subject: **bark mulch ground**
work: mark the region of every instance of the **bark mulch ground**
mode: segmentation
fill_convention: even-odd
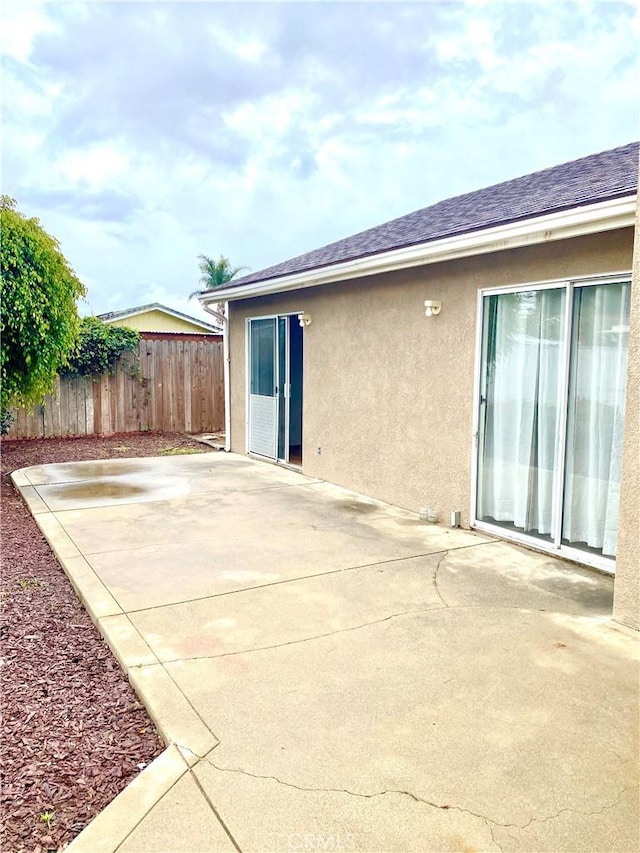
[[[1,796],[0,850],[15,853],[39,853],[62,850],[164,747],[154,727],[119,666],[80,603],[64,573],[7,475],[12,471],[29,465],[95,459],[153,456],[165,453],[204,452],[211,449],[179,434],[130,434],[106,438],[50,439],[2,442],[2,579],[0,594],[2,614],[0,660],[3,714],[0,765],[4,781]]]

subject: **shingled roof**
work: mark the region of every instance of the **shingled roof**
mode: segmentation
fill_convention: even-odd
[[[244,285],[329,266],[443,238],[466,234],[493,227],[635,194],[638,186],[638,160],[640,143],[635,142],[614,149],[582,158],[479,190],[448,199],[262,270],[236,279],[225,286],[225,290]]]

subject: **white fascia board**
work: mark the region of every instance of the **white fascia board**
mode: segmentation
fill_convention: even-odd
[[[212,333],[219,332],[220,329],[199,319],[183,313],[167,306],[157,306],[138,313],[146,313],[155,310],[173,317],[190,323]]]
[[[220,328],[214,326],[198,319],[185,314],[169,307],[158,304],[154,304],[149,306],[118,312],[113,312],[118,315],[103,321],[107,324],[109,324],[156,311],[175,318],[186,321],[200,327],[203,331],[213,334],[220,334]]]
[[[613,200],[485,229],[467,234],[449,237],[353,260],[270,279],[253,282],[233,288],[223,288],[198,298],[204,303],[232,301],[328,284],[334,282],[465,257],[603,232],[635,225],[636,195]]]
[[[103,319],[103,322],[107,324],[111,324],[116,321],[127,319],[131,317],[136,316],[142,313],[142,311],[135,309],[137,310],[129,310],[123,311],[113,312],[115,316],[109,318]]]

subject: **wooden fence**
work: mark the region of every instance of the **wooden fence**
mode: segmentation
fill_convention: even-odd
[[[218,341],[146,340],[140,341],[136,352],[122,357],[113,374],[94,377],[58,377],[55,393],[46,397],[44,403],[30,411],[23,409],[14,410],[15,418],[8,432],[7,438],[21,438],[123,433],[153,430],[191,433],[195,434],[222,431],[224,426],[223,344]]]

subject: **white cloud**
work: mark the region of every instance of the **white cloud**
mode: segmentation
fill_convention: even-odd
[[[0,7],[0,51],[3,55],[22,62],[28,61],[31,51],[34,38],[39,34],[45,32],[56,32],[57,26],[46,13],[45,3],[38,0],[6,0]]]
[[[116,181],[123,177],[129,165],[129,157],[124,153],[120,151],[111,143],[100,144],[78,151],[70,151],[63,154],[57,163],[57,169],[59,170],[60,180],[75,182],[84,181],[90,186],[101,187],[107,183],[111,185]]]
[[[59,238],[71,263],[89,285],[91,309],[100,313],[156,300],[192,314],[198,307],[186,298],[197,286],[197,254],[224,255],[255,270],[446,197],[629,141],[638,135],[637,100],[639,11],[632,3],[417,3],[357,4],[82,3],[34,4],[8,0],[15,15],[5,71],[4,124],[5,190]]]

